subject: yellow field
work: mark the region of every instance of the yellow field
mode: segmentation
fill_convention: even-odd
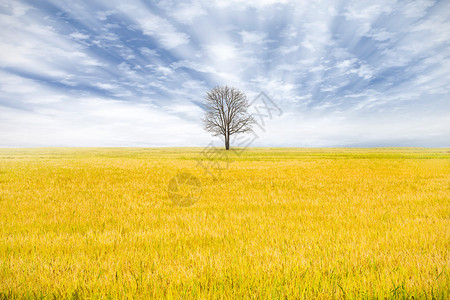
[[[239,156],[230,154],[228,167],[223,160],[208,169],[218,177],[213,178],[197,165],[201,148],[132,149],[128,148],[54,149],[0,149],[0,298],[20,297],[80,298],[200,298],[204,299],[269,298],[424,298],[450,299],[450,149],[308,149],[258,148],[246,150]],[[189,172],[197,177],[201,185],[201,194],[194,205],[183,207],[175,205],[168,193],[168,184],[179,172]]]

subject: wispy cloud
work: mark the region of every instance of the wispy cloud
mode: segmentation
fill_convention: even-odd
[[[189,43],[189,35],[176,29],[173,24],[166,19],[155,14],[143,7],[130,4],[124,4],[119,6],[120,12],[126,14],[130,21],[133,21],[137,23],[138,27],[144,34],[155,38],[159,42],[160,46],[165,48],[170,49]]]
[[[231,84],[243,90],[251,97],[264,90],[286,113],[268,128],[258,145],[298,146],[390,146],[450,146],[450,39],[450,2],[429,0],[361,2],[252,0],[212,1],[163,1],[156,4],[136,0],[60,1],[0,0],[0,146],[202,146],[209,142],[210,136],[201,129],[201,103],[206,90],[218,84]]]

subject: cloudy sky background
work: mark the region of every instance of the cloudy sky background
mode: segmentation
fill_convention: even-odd
[[[230,84],[247,93],[250,100],[263,90],[282,109],[283,114],[267,121],[253,146],[414,146],[445,147],[450,145],[450,1],[311,1],[234,0],[226,1],[138,1],[134,0],[76,1],[26,1],[0,0],[0,147],[83,146],[207,146],[214,139],[201,128],[201,103],[206,91],[216,85]]]

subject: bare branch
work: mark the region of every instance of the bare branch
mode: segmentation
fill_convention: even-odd
[[[204,129],[216,136],[219,135],[223,135],[225,140],[225,146],[228,151],[229,147],[230,136],[234,134],[247,132],[251,131],[252,125],[256,123],[253,117],[247,113],[249,106],[246,95],[242,92],[235,88],[226,86],[216,86],[206,94],[204,104],[206,112],[203,121]]]

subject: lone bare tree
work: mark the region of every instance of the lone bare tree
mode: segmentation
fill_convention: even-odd
[[[206,111],[203,121],[204,129],[216,136],[223,136],[224,138],[226,151],[230,149],[230,136],[234,134],[247,132],[251,131],[252,126],[255,122],[254,118],[247,113],[249,106],[246,95],[242,92],[235,88],[226,86],[216,86],[206,94],[204,103]]]

